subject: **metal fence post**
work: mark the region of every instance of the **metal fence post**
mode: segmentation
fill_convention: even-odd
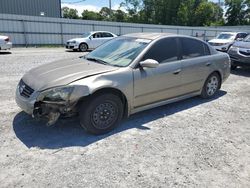
[[[25,24],[25,21],[24,20],[19,20],[23,23],[22,24],[23,29],[22,27],[24,37],[25,47],[27,48],[28,47],[27,36]]]
[[[61,36],[61,45],[63,46],[64,45],[63,36],[63,29],[62,22],[60,22],[60,26]]]
[[[121,25],[119,25],[119,35],[123,34],[121,32]]]
[[[206,41],[206,30],[204,30],[203,40]]]

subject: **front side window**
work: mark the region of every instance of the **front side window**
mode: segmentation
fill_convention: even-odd
[[[96,59],[106,63],[107,64],[115,66],[124,67],[129,65],[142,51],[151,41],[151,40],[140,39],[136,38],[128,37],[120,37],[109,41],[105,43],[93,51],[88,54],[88,55],[84,57],[87,59]]]
[[[151,59],[158,61],[160,63],[165,63],[178,60],[178,49],[177,42],[176,38],[166,38],[158,41],[147,51],[142,60]]]
[[[246,42],[250,42],[250,35],[249,35],[245,37],[243,41]]]
[[[101,33],[95,33],[94,35],[93,33],[93,38],[101,38],[101,36],[102,38]]]
[[[210,54],[208,47],[202,42],[195,39],[183,38],[179,39],[181,40],[182,54],[182,59],[186,59],[198,57],[208,55]]]

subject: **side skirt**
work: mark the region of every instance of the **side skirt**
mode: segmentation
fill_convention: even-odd
[[[130,114],[132,114],[143,111],[153,108],[154,108],[168,104],[179,101],[189,98],[199,95],[200,95],[201,91],[199,91],[185,95],[174,98],[173,98],[163,101],[158,102],[151,104],[136,108],[131,110]]]

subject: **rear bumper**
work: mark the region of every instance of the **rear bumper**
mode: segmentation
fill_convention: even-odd
[[[13,48],[12,47],[12,43],[10,42],[3,44],[0,45],[0,50],[5,50]]]

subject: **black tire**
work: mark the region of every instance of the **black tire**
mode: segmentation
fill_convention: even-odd
[[[235,65],[231,65],[231,70],[236,70],[237,68],[237,66]]]
[[[85,43],[81,43],[79,46],[79,51],[84,52],[86,52],[88,49],[88,45]]]
[[[112,130],[118,125],[121,120],[123,116],[123,104],[120,98],[117,96],[113,94],[102,94],[100,95],[94,96],[87,102],[83,102],[81,106],[79,111],[80,123],[83,128],[89,133],[97,135],[104,134]]]
[[[215,73],[210,74],[205,83],[202,90],[201,97],[205,99],[210,98],[212,98],[218,91],[220,87],[221,83],[221,79],[218,73],[214,72]]]

